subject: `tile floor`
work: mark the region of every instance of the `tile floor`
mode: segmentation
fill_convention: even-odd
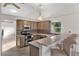
[[[17,49],[16,45],[15,34],[13,33],[11,34],[10,34],[5,37],[3,37],[2,44],[2,56],[28,56],[29,54],[29,46],[23,48],[19,48],[19,46]]]
[[[14,47],[4,52],[2,52],[2,56],[29,56],[29,46],[22,48],[20,48]]]

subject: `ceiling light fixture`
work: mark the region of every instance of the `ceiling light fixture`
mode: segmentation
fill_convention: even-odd
[[[41,13],[41,6],[43,5],[39,4],[39,13],[38,20],[42,20],[43,18],[42,14]]]

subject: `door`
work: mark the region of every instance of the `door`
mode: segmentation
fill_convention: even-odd
[[[3,22],[1,23],[1,27],[3,34],[4,35],[0,37],[2,37],[2,43],[1,41],[2,45],[2,55],[5,56],[9,56],[15,54],[12,52],[14,52],[16,45],[16,38],[15,40],[16,36],[15,32],[16,34],[15,30],[16,26],[15,28],[15,23],[13,22],[11,23],[7,22]]]

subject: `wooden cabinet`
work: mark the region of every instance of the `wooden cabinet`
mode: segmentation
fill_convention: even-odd
[[[30,24],[32,32],[37,32],[37,22],[35,22],[31,21]]]
[[[24,25],[31,26],[31,21],[21,20],[17,20],[16,23],[16,29],[21,31],[22,30]]]
[[[45,34],[50,33],[50,21],[45,21],[37,22],[24,20],[17,20],[16,23],[16,31],[17,35],[21,35],[21,31],[22,31],[24,25],[30,26],[32,31],[30,32],[37,33],[45,33],[43,34],[47,33]],[[18,43],[20,39],[20,44],[24,41],[21,41],[21,39],[15,38],[17,39],[17,43]]]
[[[27,26],[31,26],[31,21],[27,21]]]
[[[17,29],[21,30],[23,26],[23,21],[22,20],[18,20],[17,22],[16,20],[16,29]]]
[[[50,27],[50,22],[48,21],[44,21],[42,22],[38,22],[37,28],[43,30],[49,29]]]
[[[16,23],[17,24],[16,27],[17,30],[22,30],[23,26],[25,25],[30,26],[32,31],[37,32],[37,22],[24,20],[17,20]]]
[[[27,24],[28,22],[29,21],[24,21],[23,19],[23,25],[29,25]]]
[[[45,29],[49,30],[50,28],[50,21],[46,22],[44,24]]]
[[[22,35],[18,35],[16,38],[16,46],[22,48],[25,46],[25,37]]]
[[[23,24],[24,25],[31,26],[31,21],[22,20]]]
[[[36,30],[37,30],[37,23],[35,21],[33,24],[33,29]]]
[[[30,49],[30,56],[39,56],[39,48],[31,45],[29,45]]]
[[[38,22],[37,26],[38,32],[43,33],[49,33],[50,31],[50,21],[40,21],[42,22]]]
[[[46,33],[50,32],[50,21],[45,21],[37,22],[24,20],[17,20],[17,27],[16,25],[17,29],[21,30],[22,29],[24,25],[30,26],[33,33],[34,32]]]
[[[17,35],[21,34],[21,29],[22,31],[23,27],[24,24],[22,20],[17,20],[16,23],[16,33]]]
[[[37,22],[37,30],[41,28],[41,26],[40,22]]]

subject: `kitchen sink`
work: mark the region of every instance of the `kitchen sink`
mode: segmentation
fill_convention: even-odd
[[[36,40],[41,39],[47,37],[46,35],[34,35],[33,38],[33,40]]]

